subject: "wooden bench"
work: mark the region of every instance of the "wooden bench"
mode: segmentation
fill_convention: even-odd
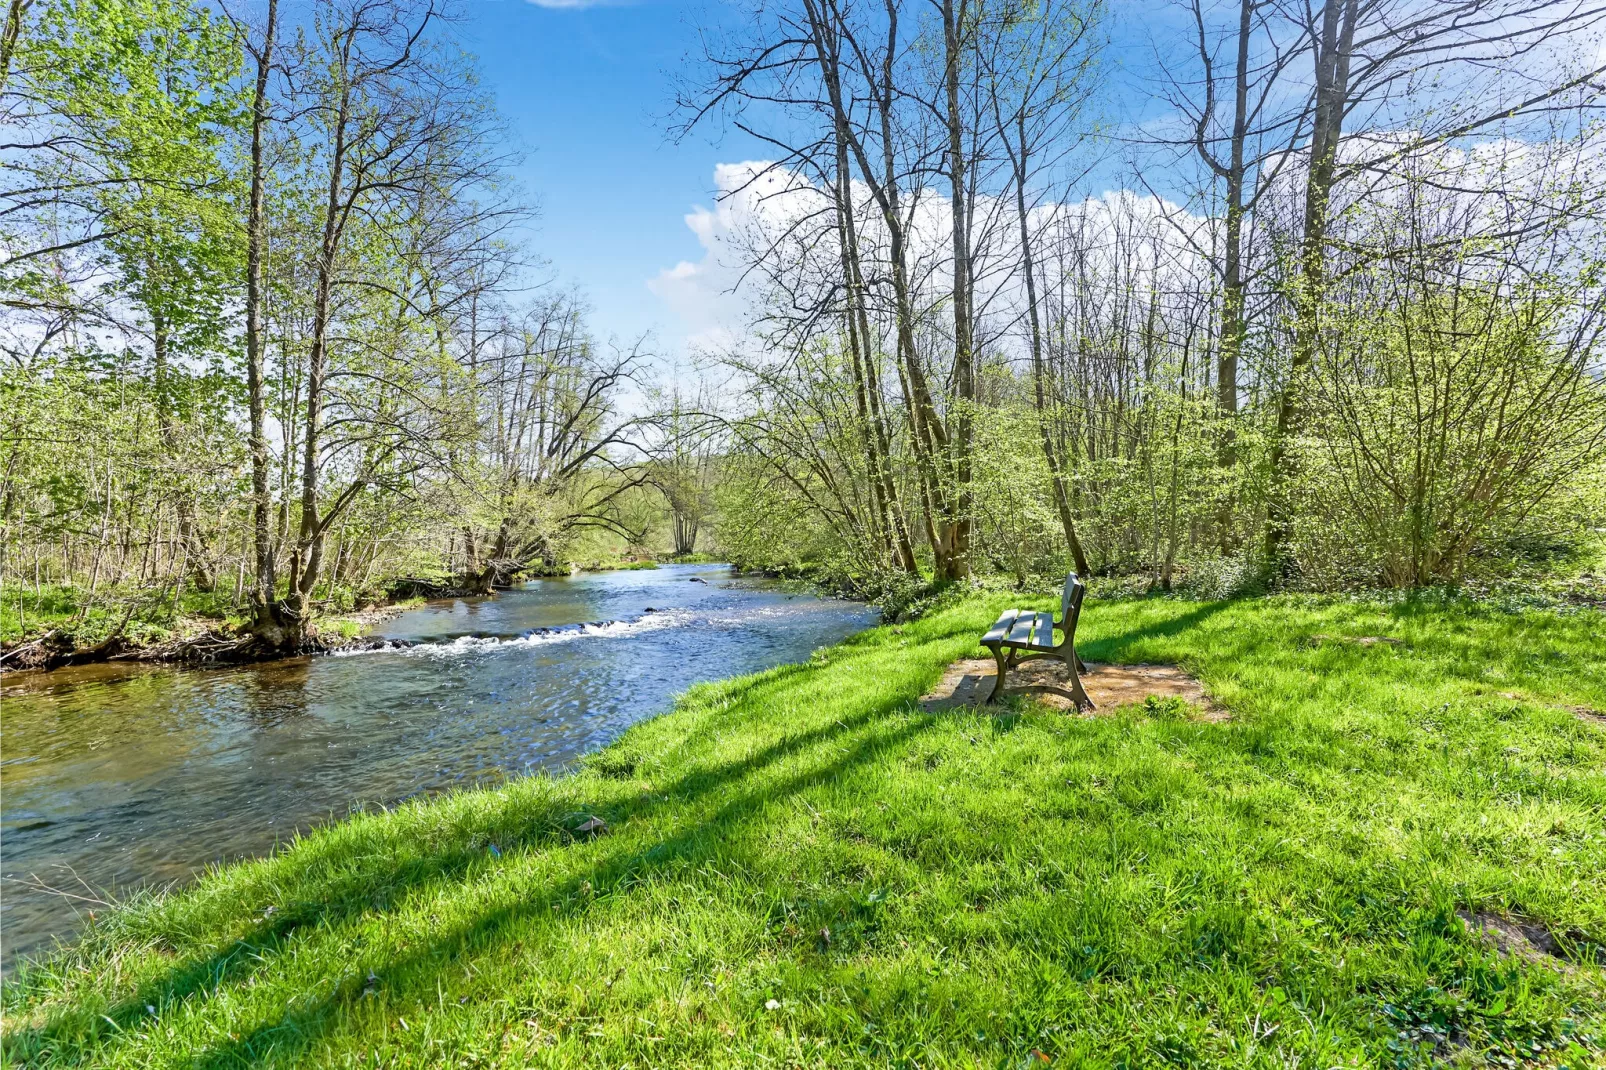
[[[991,704],[1002,691],[1008,669],[1026,661],[1045,658],[1057,658],[1070,672],[1072,696],[1078,708],[1090,710],[1095,707],[1081,684],[1080,674],[1088,670],[1074,650],[1074,638],[1086,587],[1073,571],[1068,576],[1063,592],[1061,620],[1056,624],[1051,613],[1008,609],[983,636],[980,643],[992,651],[997,665],[997,673],[992,690],[985,701]],[[1064,637],[1057,643],[1053,637],[1056,627],[1062,631]]]

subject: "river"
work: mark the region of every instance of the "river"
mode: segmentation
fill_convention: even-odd
[[[796,661],[875,622],[873,612],[860,605],[785,591],[771,583],[734,577],[727,567],[701,565],[590,574],[531,583],[491,598],[443,600],[406,612],[373,629],[374,635],[416,642],[414,647],[214,669],[97,665],[6,677],[0,686],[0,956],[6,966],[71,934],[85,910],[134,888],[183,881],[213,863],[266,853],[299,831],[366,808],[440,790],[564,767],[641,719],[668,710],[675,695],[695,683]]]

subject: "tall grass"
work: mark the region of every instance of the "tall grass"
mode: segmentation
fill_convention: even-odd
[[[671,713],[636,727],[570,777],[530,779],[367,815],[314,833],[272,858],[223,868],[176,895],[148,898],[100,919],[79,945],[20,972],[4,987],[6,1060],[33,1066],[1026,1066],[1265,1066],[1592,1065],[1606,1035],[1606,728],[1570,707],[1606,710],[1602,614],[1504,613],[1464,604],[1278,598],[1215,603],[1144,599],[1089,603],[1081,646],[1088,661],[1181,662],[1232,712],[1227,724],[1202,723],[1160,703],[1081,718],[1017,704],[994,712],[925,713],[916,701],[954,658],[969,655],[1004,600],[967,600],[911,625],[873,629],[800,664],[693,689]],[[1557,935],[1557,954],[1505,955],[1467,932],[1457,911],[1520,917]],[[608,821],[606,836],[575,832],[592,815]]]

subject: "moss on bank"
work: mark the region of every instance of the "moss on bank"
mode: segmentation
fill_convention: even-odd
[[[1019,706],[995,714],[924,714],[914,700],[975,641],[1009,597],[966,600],[909,626],[876,628],[796,665],[693,689],[670,714],[638,726],[571,777],[530,779],[365,816],[320,831],[270,859],[228,867],[169,897],[148,899],[103,917],[80,945],[12,977],[4,992],[7,1061],[31,1065],[834,1066],[1161,1065],[1591,1065],[1606,1035],[1606,728],[1586,715],[1606,708],[1602,614],[1502,613],[1467,605],[1377,604],[1294,598],[1205,603],[1155,599],[1089,603],[1081,645],[1088,660],[1182,662],[1234,716],[1212,725],[1128,709],[1085,720]],[[1521,917],[1555,935],[1557,954],[1506,955],[1467,932],[1457,912]],[[1401,643],[1311,642],[1312,636],[1397,638]],[[593,814],[608,821],[606,836],[576,834]]]

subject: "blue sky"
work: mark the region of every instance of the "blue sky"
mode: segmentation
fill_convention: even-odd
[[[715,142],[716,128],[675,145],[669,138],[676,73],[699,58],[698,21],[737,16],[745,7],[737,0],[469,0],[467,24],[460,27],[465,45],[479,57],[483,76],[528,157],[516,175],[542,207],[533,244],[561,281],[578,286],[592,302],[596,334],[628,341],[646,331],[654,332],[653,350],[674,363],[684,355],[688,324],[649,287],[649,281],[681,262],[699,262],[705,253],[685,219],[695,208],[713,209],[715,164],[765,157],[764,147],[732,131]],[[1146,37],[1163,5],[1142,0],[1114,0],[1112,71],[1145,63],[1150,53]]]
[[[648,289],[649,280],[680,262],[700,260],[703,250],[683,219],[696,205],[711,206],[715,163],[750,158],[759,150],[735,136],[715,147],[705,135],[674,145],[666,135],[674,97],[674,73],[697,47],[695,18],[709,12],[701,3],[678,0],[641,0],[637,3],[562,7],[544,6],[524,0],[472,0],[463,42],[480,57],[484,79],[528,156],[516,175],[542,208],[533,244],[560,279],[578,285],[595,307],[594,327],[599,336],[625,339],[654,330],[659,351],[672,356],[683,346],[684,329],[673,312]]]

